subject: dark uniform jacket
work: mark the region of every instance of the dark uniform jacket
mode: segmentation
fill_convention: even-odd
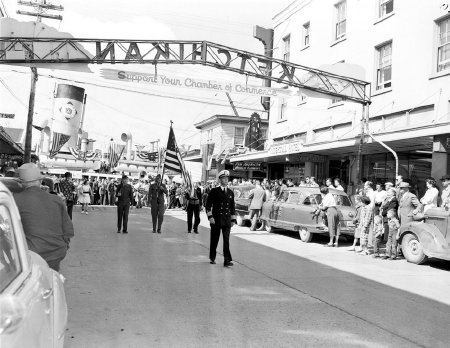
[[[165,201],[164,198],[165,193],[167,196],[168,192],[166,185],[162,183],[158,185],[156,182],[151,184],[149,188],[149,192],[148,197],[149,195],[148,201],[149,201],[151,205],[162,204],[163,206]]]
[[[195,190],[196,197],[191,197],[191,193],[190,191],[185,193],[185,196],[189,203],[192,204],[197,204],[202,205],[202,193],[200,187],[197,187]]]
[[[133,198],[133,189],[131,185],[129,184],[119,184],[117,188],[116,194],[117,198],[118,196],[117,205],[123,205],[130,204]]]
[[[236,222],[235,208],[234,195],[233,191],[226,187],[226,194],[221,187],[216,187],[211,190],[208,196],[205,208],[209,220],[213,216],[216,225],[223,226],[231,226],[232,221]]]

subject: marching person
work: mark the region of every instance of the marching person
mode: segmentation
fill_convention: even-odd
[[[198,234],[198,226],[200,222],[200,210],[202,206],[202,193],[198,183],[196,182],[194,185],[192,192],[186,191],[185,196],[187,203],[187,215],[188,233],[191,233],[192,227],[192,219],[194,214],[194,219],[193,232]]]
[[[161,182],[161,176],[159,173],[155,178],[155,182],[150,185],[148,202],[150,202],[153,227],[153,233],[161,233],[161,228],[164,216],[165,208],[165,195],[168,195],[168,191],[166,185]]]
[[[210,254],[210,263],[215,265],[216,251],[221,231],[223,236],[223,244],[224,266],[226,267],[233,266],[231,253],[229,247],[229,240],[231,227],[236,223],[234,195],[233,191],[228,188],[228,183],[230,174],[228,170],[224,170],[219,173],[219,178],[220,186],[213,188],[208,196],[206,206],[206,211],[211,227]]]
[[[72,222],[69,217],[63,200],[55,195],[48,194],[40,188],[42,176],[37,166],[32,163],[25,163],[19,169],[19,177],[24,188],[23,191],[14,195],[15,201],[19,210],[25,235],[29,249],[39,255],[48,263],[49,267],[59,272],[60,266],[60,262],[64,259],[69,248],[70,239],[74,236],[74,230]]]
[[[124,234],[128,233],[127,228],[128,218],[130,206],[132,204],[133,194],[133,190],[132,186],[128,182],[128,178],[125,174],[122,178],[121,183],[118,185],[116,193],[117,201],[117,214],[118,218],[117,225],[117,233],[120,233],[122,228],[122,222],[123,224],[123,229],[122,231]]]

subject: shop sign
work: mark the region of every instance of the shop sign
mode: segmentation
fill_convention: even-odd
[[[21,160],[23,159],[23,155],[12,154],[8,154],[0,153],[0,159],[15,160]]]
[[[310,154],[302,154],[297,157],[296,156],[296,161],[301,162],[325,162],[325,157],[320,155]]]
[[[277,145],[272,145],[269,150],[269,154],[276,155],[282,155],[300,152],[303,148],[303,141],[299,141],[295,142]]]
[[[233,169],[239,171],[247,171],[254,170],[258,171],[261,170],[262,166],[262,162],[254,161],[237,161],[239,162],[235,162],[234,165]]]
[[[10,119],[14,119],[15,118],[15,114],[0,113],[0,118]]]

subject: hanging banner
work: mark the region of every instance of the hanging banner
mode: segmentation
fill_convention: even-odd
[[[56,95],[54,100],[53,119],[51,126],[52,132],[60,133],[70,137],[68,141],[62,146],[61,151],[69,152],[69,148],[72,147],[77,148],[78,135],[79,133],[81,118],[83,109],[84,89],[76,86],[64,84],[58,84]]]
[[[101,69],[100,72],[101,77],[111,80],[126,82],[130,82],[143,85],[160,86],[184,88],[195,90],[205,90],[257,96],[260,97],[280,97],[299,96],[298,92],[281,88],[272,88],[260,86],[255,86],[232,82],[212,80],[206,80],[189,77],[177,77],[160,74],[157,75],[144,73],[112,69]]]

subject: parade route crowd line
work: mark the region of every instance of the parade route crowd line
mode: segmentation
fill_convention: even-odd
[[[450,262],[442,262],[442,265],[447,266],[446,271],[429,265],[417,265],[409,263],[405,260],[393,263],[371,258],[364,257],[353,252],[348,251],[343,248],[324,248],[322,244],[313,242],[305,243],[287,236],[261,231],[251,231],[246,227],[234,226],[230,232],[233,237],[242,239],[281,251],[285,252],[346,272],[402,290],[450,305],[450,293],[442,290],[443,285],[450,289]],[[186,217],[186,212],[182,210],[167,210],[165,215],[185,221]],[[209,225],[206,215],[202,211],[200,226],[209,230]],[[234,260],[239,265],[239,254],[234,253]],[[233,252],[233,240],[230,247]]]

